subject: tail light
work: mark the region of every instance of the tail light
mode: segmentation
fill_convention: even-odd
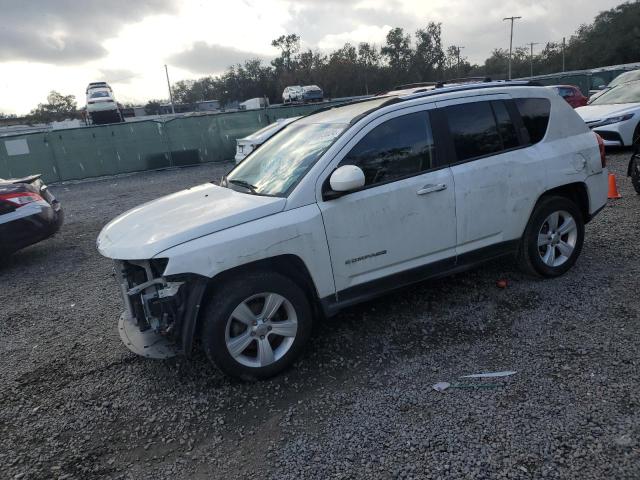
[[[17,193],[0,194],[0,201],[5,202],[12,204],[17,207],[20,207],[25,205],[31,203],[44,200],[40,195],[36,193],[26,192],[19,192]]]
[[[602,138],[598,133],[594,132],[595,136],[596,136],[599,148],[602,168],[606,168],[606,156],[604,140]]]

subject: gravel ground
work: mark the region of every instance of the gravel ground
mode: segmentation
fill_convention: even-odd
[[[154,361],[137,357],[122,346],[115,328],[122,302],[111,272],[112,262],[97,255],[95,239],[102,226],[119,212],[164,194],[220,176],[229,165],[210,165],[51,187],[66,210],[66,223],[58,236],[19,252],[0,268],[0,478],[128,478],[137,479],[188,478],[494,478],[623,479],[640,478],[639,285],[640,200],[624,173],[629,152],[609,156],[623,198],[610,204],[589,226],[581,259],[567,275],[554,280],[535,280],[518,273],[512,260],[503,260],[438,282],[424,283],[350,309],[316,327],[313,340],[300,361],[285,374],[270,381],[252,384],[231,381],[209,366],[201,354],[190,360]],[[511,377],[478,381],[459,379],[460,375],[493,370],[517,370]],[[487,384],[485,388],[451,388],[439,394],[430,387],[438,381]],[[496,288],[497,278],[509,281],[506,289]]]

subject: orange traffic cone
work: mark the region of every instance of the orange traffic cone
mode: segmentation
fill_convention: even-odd
[[[608,199],[618,199],[622,197],[620,193],[618,192],[617,188],[615,175],[613,173],[609,173],[608,179],[609,181]]]

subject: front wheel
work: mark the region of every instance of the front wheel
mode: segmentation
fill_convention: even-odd
[[[564,197],[551,196],[541,199],[536,206],[523,235],[519,250],[519,263],[525,272],[546,277],[555,277],[563,274],[571,268],[576,261],[582,249],[584,238],[584,222],[580,211],[574,202]]]
[[[204,312],[202,335],[203,347],[210,361],[229,376],[245,380],[265,379],[277,375],[291,365],[300,354],[311,333],[312,311],[304,291],[296,283],[277,273],[266,272],[241,275],[225,283],[216,293]]]

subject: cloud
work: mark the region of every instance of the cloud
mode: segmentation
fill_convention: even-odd
[[[60,65],[71,65],[103,57],[108,53],[101,43],[106,39],[116,35],[124,24],[134,23],[148,16],[163,13],[171,13],[175,10],[170,0],[84,0],[80,2],[72,0],[32,0],[26,1],[0,0],[0,14],[2,18],[2,27],[0,31],[0,61],[32,61]]]
[[[266,56],[252,52],[244,51],[231,47],[215,44],[208,44],[202,41],[198,41],[193,43],[189,49],[171,56],[167,60],[169,64],[185,69],[193,73],[204,74],[215,74],[223,72],[230,66],[238,63],[242,63],[246,60],[253,59],[267,60]]]
[[[403,11],[401,3],[397,0],[389,0],[381,4],[348,0],[341,1],[337,0],[306,0],[289,4],[289,19],[284,25],[285,30],[290,33],[298,33],[303,43],[312,47],[326,41],[330,35],[344,35],[363,28],[378,29],[387,25],[400,26],[413,26],[416,18]]]
[[[125,69],[112,69],[104,68],[99,70],[99,77],[96,81],[105,81],[112,85],[117,84],[127,84],[137,77],[139,77],[139,74],[131,70]]]
[[[318,47],[323,50],[334,50],[340,48],[346,43],[350,43],[355,46],[362,42],[368,42],[380,46],[385,42],[386,36],[389,31],[392,27],[388,25],[384,25],[380,27],[368,25],[362,25],[351,31],[335,34],[329,34],[322,38],[318,43]]]

